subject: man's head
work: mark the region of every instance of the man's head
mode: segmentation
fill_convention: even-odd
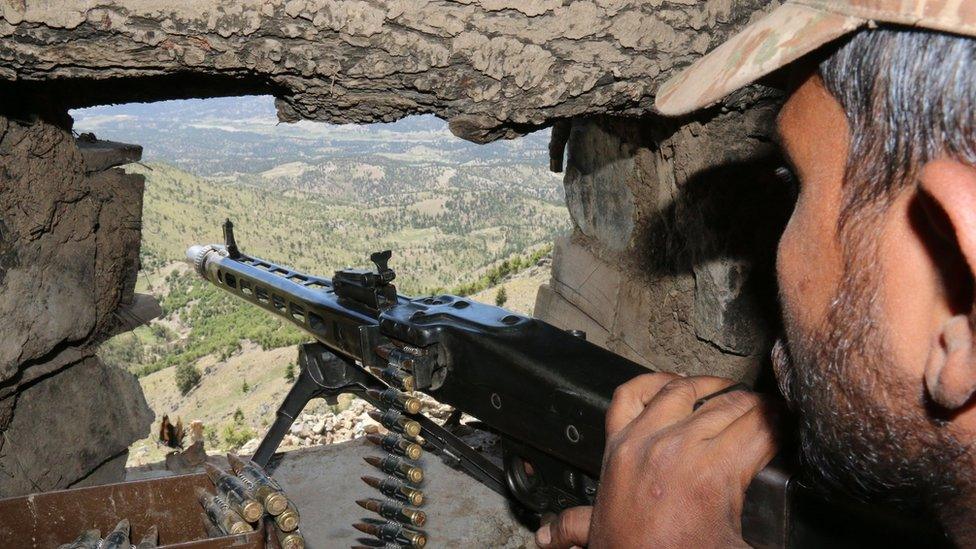
[[[962,230],[976,238],[976,226],[954,226],[949,212],[976,196],[976,135],[971,128],[976,116],[976,81],[969,82],[976,55],[976,41],[913,30],[883,29],[861,33],[832,53],[801,83],[783,109],[778,121],[784,152],[795,166],[801,183],[794,217],[781,239],[778,267],[788,346],[778,348],[778,374],[784,393],[800,414],[803,454],[830,484],[859,496],[925,505],[933,510],[972,488],[973,462],[967,448],[974,438],[971,420],[949,421],[968,399],[976,374],[965,360],[961,377],[927,383],[926,364],[932,356],[945,355],[947,329],[956,338],[958,315],[968,316],[973,308],[972,270],[956,237]],[[962,397],[933,394],[936,389]],[[976,222],[976,212],[961,214]],[[973,345],[968,328],[962,335]]]
[[[975,2],[942,3],[883,0],[842,2],[840,12],[818,16],[809,5],[831,5],[805,0],[792,6],[805,14],[813,39],[794,28],[798,36],[769,36],[778,25],[760,22],[758,31],[747,30],[717,51],[718,59],[706,59],[662,89],[658,102],[664,112],[685,112],[716,100],[735,87],[789,63],[797,82],[777,121],[784,152],[800,185],[795,211],[780,242],[777,268],[787,336],[776,348],[777,377],[785,395],[799,413],[804,456],[828,483],[858,496],[924,504],[953,522],[951,502],[958,496],[974,496],[976,471],[972,446],[976,440],[976,351],[974,347],[976,238],[976,39],[958,33],[976,34]],[[936,31],[892,25],[862,31],[829,44],[838,36],[868,24],[862,16],[870,6],[877,13],[909,14]],[[702,70],[717,75],[704,90],[685,94]],[[894,23],[913,22],[907,15],[882,19]],[[788,50],[763,52],[760,41]]]

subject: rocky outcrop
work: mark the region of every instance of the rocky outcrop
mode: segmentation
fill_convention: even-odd
[[[279,448],[283,450],[290,450],[294,448],[343,443],[364,436],[369,433],[387,434],[387,429],[370,417],[368,411],[375,409],[365,401],[357,397],[348,402],[345,408],[339,411],[331,410],[315,410],[307,408],[298,416],[290,427]],[[424,401],[424,415],[440,424],[447,420],[453,409],[437,402],[421,393],[416,394]],[[239,450],[241,454],[252,455],[261,441],[258,437],[246,442]]]
[[[0,81],[7,80],[10,100],[24,100],[28,89],[71,107],[110,102],[263,92],[276,94],[281,120],[312,119],[333,122],[387,122],[410,114],[433,113],[449,121],[459,137],[479,142],[519,135],[561,118],[606,113],[634,115],[650,112],[654,92],[670,72],[724,40],[766,2],[755,0],[662,3],[637,0],[419,0],[225,0],[137,2],[133,0],[83,1],[71,2],[3,2],[0,6]]]
[[[0,494],[13,495],[33,490],[65,487],[93,474],[102,464],[113,463],[111,478],[121,478],[117,458],[131,442],[145,435],[153,418],[133,375],[105,366],[94,355],[96,345],[110,334],[127,329],[153,315],[155,304],[134,296],[140,236],[143,177],[128,175],[113,167],[140,157],[141,148],[95,142],[87,136],[76,140],[63,126],[35,116],[28,120],[0,117],[0,262],[0,318],[4,319],[4,338],[0,339],[0,488]]]

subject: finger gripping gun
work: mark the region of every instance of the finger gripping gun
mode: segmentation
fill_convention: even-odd
[[[300,373],[253,459],[266,466],[291,424],[310,399],[352,392],[384,411],[397,403],[381,396],[391,387],[405,391],[420,391],[475,418],[500,437],[504,456],[502,468],[465,444],[449,430],[417,413],[412,417],[422,425],[422,438],[447,462],[515,501],[533,517],[595,502],[605,439],[604,418],[615,387],[649,370],[586,340],[583,334],[559,329],[545,322],[459,296],[447,295],[411,298],[397,294],[389,251],[371,254],[375,269],[341,269],[330,279],[303,273],[239,251],[231,222],[224,223],[225,244],[191,246],[186,256],[198,274],[218,287],[298,326],[317,341],[300,347]],[[887,538],[892,532],[888,517],[854,505],[842,509],[836,502],[828,503],[788,469],[777,463],[759,473],[747,492],[742,521],[744,539],[756,547],[805,547],[842,544],[867,532],[874,543],[880,529]],[[907,540],[902,523],[897,530],[900,542]],[[839,520],[823,521],[824,510]]]

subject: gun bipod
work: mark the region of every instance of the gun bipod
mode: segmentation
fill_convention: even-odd
[[[384,412],[390,409],[391,405],[370,394],[369,390],[382,391],[388,388],[384,383],[347,358],[337,356],[320,343],[307,343],[299,346],[298,364],[300,371],[294,384],[277,411],[276,419],[255,452],[253,459],[259,466],[266,467],[294,421],[312,398],[333,399],[342,393],[352,393]],[[422,414],[409,414],[410,419],[420,423],[422,436],[428,449],[433,449],[448,465],[461,469],[491,489],[503,495],[507,494],[505,476],[502,470],[457,437]]]
[[[340,393],[351,393],[363,399],[384,413],[401,421],[405,418],[420,425],[420,433],[410,438],[422,440],[425,449],[439,455],[448,466],[460,469],[494,491],[507,496],[504,471],[498,467],[449,431],[420,413],[410,413],[401,407],[407,402],[409,411],[417,409],[412,398],[404,399],[405,395],[390,389],[387,385],[350,359],[334,354],[324,345],[317,343],[307,343],[299,346],[298,364],[300,371],[294,384],[277,411],[275,420],[254,454],[253,461],[266,468],[291,425],[313,398],[324,398],[333,402]],[[402,414],[402,418],[396,415],[390,411]],[[415,426],[409,430],[413,434]]]
[[[334,404],[337,395],[344,393],[363,394],[367,388],[376,388],[382,386],[381,382],[361,369],[350,359],[336,355],[319,343],[307,343],[299,346],[299,354],[298,358],[299,374],[276,413],[276,419],[259,445],[252,459],[256,463],[270,472],[269,462],[295,420],[313,398],[324,398]]]

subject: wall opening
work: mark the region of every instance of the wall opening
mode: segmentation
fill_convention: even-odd
[[[491,303],[504,299],[506,306],[531,315],[538,286],[549,278],[548,258],[554,237],[571,229],[560,175],[549,172],[548,129],[516,140],[477,145],[454,137],[444,122],[432,116],[413,116],[394,123],[340,126],[313,122],[279,124],[271,96],[246,96],[95,107],[72,111],[75,132],[144,146],[142,161],[125,169],[145,176],[140,274],[136,291],[153,294],[163,306],[163,317],[103,344],[99,354],[106,362],[136,372],[156,417],[152,432],[130,448],[129,466],[159,462],[167,449],[156,442],[161,418],[204,421],[207,450],[252,449],[271,421],[296,371],[297,343],[310,339],[298,330],[196,278],[182,260],[190,244],[220,242],[220,222],[232,218],[239,243],[247,253],[325,277],[347,265],[366,266],[369,252],[392,248],[399,290],[405,294],[460,293]],[[346,399],[337,408],[318,403],[286,439],[286,448],[339,441],[362,432],[366,417],[362,406]]]

